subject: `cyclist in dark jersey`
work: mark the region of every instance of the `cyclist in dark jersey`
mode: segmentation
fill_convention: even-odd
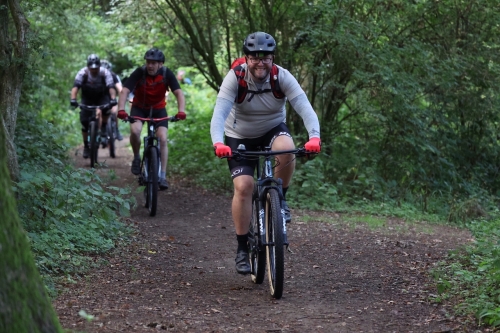
[[[114,87],[117,95],[118,96],[122,89],[122,83],[120,78],[117,74],[112,71],[112,63],[107,60],[102,60],[101,62],[101,66],[107,69],[111,72],[113,79],[114,83]],[[117,138],[119,141],[123,140],[123,136],[121,134],[119,130],[118,122],[116,122]],[[115,105],[111,110],[111,114],[115,117],[116,117],[118,109],[117,105]]]
[[[70,105],[73,107],[78,107],[77,96],[81,89],[81,102],[83,105],[94,106],[109,104],[109,109],[96,109],[96,117],[104,128],[110,113],[110,108],[117,104],[116,99],[116,92],[114,88],[114,83],[111,72],[101,66],[100,58],[94,54],[90,54],[87,59],[87,66],[83,68],[76,74],[73,87],[71,91],[71,98]],[[86,110],[80,110],[80,121],[82,125],[82,134],[84,145],[83,157],[88,159],[89,155],[88,128],[92,111]],[[104,136],[100,135],[104,138],[107,137],[104,130]]]
[[[125,105],[129,94],[132,90],[134,93],[131,110],[131,116],[149,117],[151,109],[153,118],[161,118],[167,116],[166,107],[166,95],[170,89],[177,99],[178,112],[175,117],[182,120],[186,119],[184,95],[174,74],[171,70],[163,66],[165,59],[164,53],[156,48],[152,48],[145,53],[146,65],[138,68],[134,71],[126,81],[119,96],[118,109],[118,118],[123,119],[127,119],[128,115],[125,110]],[[166,179],[166,167],[168,159],[167,138],[168,122],[163,120],[158,126],[156,134],[160,140],[161,166],[159,181],[159,188],[163,190],[168,188],[168,183]],[[131,168],[131,172],[136,175],[140,174],[140,164],[141,160],[140,156],[142,121],[137,121],[130,124],[130,140],[134,155],[134,157]]]

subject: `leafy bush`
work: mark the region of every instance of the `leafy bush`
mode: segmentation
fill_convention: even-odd
[[[93,171],[85,169],[76,169],[71,166],[67,153],[69,146],[65,144],[63,135],[55,126],[28,113],[22,113],[17,128],[17,149],[21,172],[19,180],[15,186],[17,196],[19,215],[30,239],[37,266],[48,285],[53,287],[53,277],[84,272],[92,262],[91,255],[107,251],[114,247],[116,242],[123,240],[131,231],[122,221],[121,216],[128,216],[131,207],[134,203],[133,199],[128,199],[129,190],[106,185],[106,181]]]
[[[486,324],[492,326],[500,326],[500,217],[489,221],[483,219],[467,223],[467,227],[471,230],[475,239],[474,243],[450,254],[447,261],[441,263],[439,268],[433,271],[440,294],[437,300],[446,299],[453,299],[459,304],[456,309],[457,313],[463,315],[475,315],[480,324]]]
[[[233,187],[227,166],[226,160],[221,160],[215,157],[210,136],[210,123],[214,106],[215,94],[213,90],[207,88],[201,89],[190,86],[183,86],[182,89],[185,90],[187,117],[186,121],[178,122],[169,128],[169,170],[177,174],[184,176],[200,185],[213,190],[227,190]],[[194,82],[198,82],[195,77]]]

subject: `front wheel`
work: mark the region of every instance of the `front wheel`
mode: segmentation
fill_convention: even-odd
[[[97,122],[95,121],[91,121],[89,125],[90,137],[89,141],[90,149],[90,168],[94,168],[97,163],[98,150],[99,146],[99,138],[97,126]]]
[[[149,147],[148,152],[147,164],[145,167],[147,171],[146,185],[147,197],[147,207],[151,216],[155,216],[157,208],[158,186],[158,152],[155,147]]]
[[[260,219],[259,221],[259,203],[258,198],[256,193],[257,189],[255,184],[254,190],[254,194],[252,204],[252,214],[250,226],[249,245],[250,258],[251,272],[251,277],[253,282],[257,284],[262,284],[265,275],[266,253],[264,248],[261,242],[261,237],[259,229],[259,226],[265,222]]]
[[[266,197],[265,216],[266,240],[267,244],[266,248],[267,260],[267,268],[271,294],[274,298],[279,299],[282,297],[284,282],[284,221],[281,212],[280,198],[277,190],[272,188],[268,190]]]
[[[113,118],[113,116],[111,116],[107,123],[106,128],[106,130],[108,138],[108,143],[110,156],[111,158],[115,158],[116,157],[115,152],[115,141],[117,137],[116,128],[116,122]]]

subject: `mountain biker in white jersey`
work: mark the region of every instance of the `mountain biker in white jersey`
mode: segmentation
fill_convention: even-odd
[[[292,150],[295,146],[289,130],[286,125],[286,101],[289,100],[292,107],[302,118],[309,135],[309,141],[305,144],[306,152],[319,153],[321,144],[318,118],[307,97],[297,81],[289,71],[273,63],[276,46],[275,38],[264,32],[256,32],[247,36],[243,45],[246,63],[230,70],[224,79],[217,97],[211,124],[211,136],[216,156],[221,157],[231,156],[232,150],[236,150],[239,144],[244,144],[247,150],[255,150],[259,147],[269,146],[274,150]],[[238,245],[236,259],[236,271],[241,274],[250,274],[250,268],[247,242],[252,209],[251,205],[256,161],[227,159],[234,186],[234,194],[232,202],[232,212]],[[287,222],[291,221],[290,210],[286,202],[286,196],[295,167],[294,156],[290,154],[278,155],[280,169],[275,171],[275,178],[282,178],[284,199],[283,206]],[[245,98],[239,98],[239,89],[243,84],[248,90]],[[282,96],[276,93],[278,81]]]
[[[101,62],[99,57],[95,54],[90,54],[87,59],[87,66],[83,68],[76,74],[73,87],[71,91],[71,98],[70,105],[75,108],[79,106],[77,99],[78,92],[81,90],[81,104],[91,106],[107,105],[106,109],[96,109],[96,117],[104,130],[101,134],[102,141],[107,137],[105,130],[108,118],[110,114],[110,109],[117,104],[116,97],[116,92],[114,88],[114,82],[110,71],[105,68],[101,67]],[[82,134],[84,145],[83,157],[88,159],[90,151],[88,139],[88,127],[93,111],[82,109],[80,112],[80,121],[82,125]]]

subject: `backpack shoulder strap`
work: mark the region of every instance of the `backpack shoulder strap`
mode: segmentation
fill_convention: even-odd
[[[82,79],[82,85],[86,83],[87,83],[88,79],[89,71],[88,73],[88,68],[85,68],[84,73]]]
[[[163,82],[165,86],[165,87],[169,87],[169,83],[167,77],[167,67],[165,66],[163,66]]]
[[[278,67],[274,64],[273,64],[270,75],[270,79],[271,89],[275,98],[279,99],[283,99],[285,96],[283,92],[281,90],[279,82],[279,71]]]
[[[235,102],[239,104],[243,102],[247,94],[248,90],[247,82],[244,80],[245,74],[245,69],[243,66],[239,65],[235,67],[234,66],[233,70],[236,76],[238,83],[238,91],[237,95],[235,99]]]

